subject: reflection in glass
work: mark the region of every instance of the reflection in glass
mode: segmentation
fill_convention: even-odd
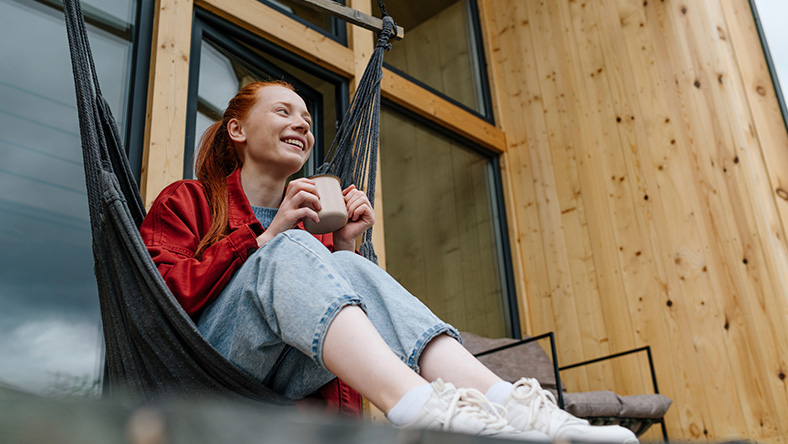
[[[330,35],[336,36],[340,41],[344,41],[345,35],[344,28],[344,24],[326,13],[304,5],[305,4],[290,0],[263,0],[261,1],[288,15],[311,25],[321,30]],[[341,4],[345,4],[345,0],[334,0]]]
[[[392,49],[384,55],[386,63],[471,109],[486,115],[481,85],[480,64],[477,55],[477,40],[471,21],[469,0],[433,0],[429,2],[418,2],[418,6],[408,0],[387,0],[385,4],[386,10],[405,30],[406,36],[403,40],[392,42]],[[374,14],[380,14],[377,6]]]
[[[468,331],[488,337],[507,337],[506,290],[503,283],[498,231],[499,217],[493,196],[492,167],[489,159],[396,112],[384,107],[381,111],[381,137],[380,146],[387,271],[443,319],[463,331]]]
[[[73,80],[62,13],[46,4],[29,1],[0,0],[0,81],[0,241],[0,356],[0,385],[37,393],[91,395],[96,393],[101,372],[102,344],[81,153]],[[88,27],[103,91],[119,121],[123,126],[129,71],[130,41],[118,36],[128,32],[133,1],[92,1],[93,19],[106,2],[113,23],[100,29]]]

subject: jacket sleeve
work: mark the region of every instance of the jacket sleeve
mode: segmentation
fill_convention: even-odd
[[[193,318],[197,318],[202,309],[215,299],[246,259],[250,252],[257,249],[256,237],[263,231],[258,224],[243,225],[215,244],[205,250],[200,260],[194,258],[197,246],[210,225],[210,215],[200,187],[181,183],[165,189],[153,205],[140,230],[145,244],[165,282],[186,312]]]

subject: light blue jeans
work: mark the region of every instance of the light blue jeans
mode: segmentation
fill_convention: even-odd
[[[383,270],[354,252],[342,251],[332,253],[313,236],[302,230],[290,230],[278,235],[251,255],[218,297],[203,313],[197,323],[198,330],[215,348],[232,362],[289,399],[300,399],[314,392],[335,377],[324,365],[322,353],[326,331],[337,313],[348,304],[361,306],[386,343],[399,358],[417,372],[420,354],[429,341],[438,335],[445,333],[459,340],[459,334],[454,327],[442,321]]]

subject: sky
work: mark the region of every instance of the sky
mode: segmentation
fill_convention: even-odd
[[[780,80],[781,88],[785,92],[788,87],[788,29],[785,25],[788,14],[788,1],[784,0],[755,0],[756,5],[763,29],[765,33],[769,49]]]

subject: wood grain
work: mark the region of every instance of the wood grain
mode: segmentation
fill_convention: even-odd
[[[524,289],[529,333],[556,330],[561,363],[648,344],[654,352],[661,391],[675,400],[666,420],[672,439],[724,440],[745,437],[766,442],[783,442],[788,422],[785,376],[788,350],[785,213],[778,191],[783,184],[788,141],[746,0],[646,1],[617,0],[550,2],[527,0],[515,3],[480,0],[494,97],[507,142],[506,163],[515,231],[513,238],[514,257],[519,258],[518,288]],[[566,375],[571,389],[612,389],[624,394],[649,391],[643,363],[636,360]]]
[[[190,53],[193,0],[157,0],[154,18],[145,131],[140,184],[142,198],[148,209],[162,189],[170,183],[182,178],[184,153]]]

